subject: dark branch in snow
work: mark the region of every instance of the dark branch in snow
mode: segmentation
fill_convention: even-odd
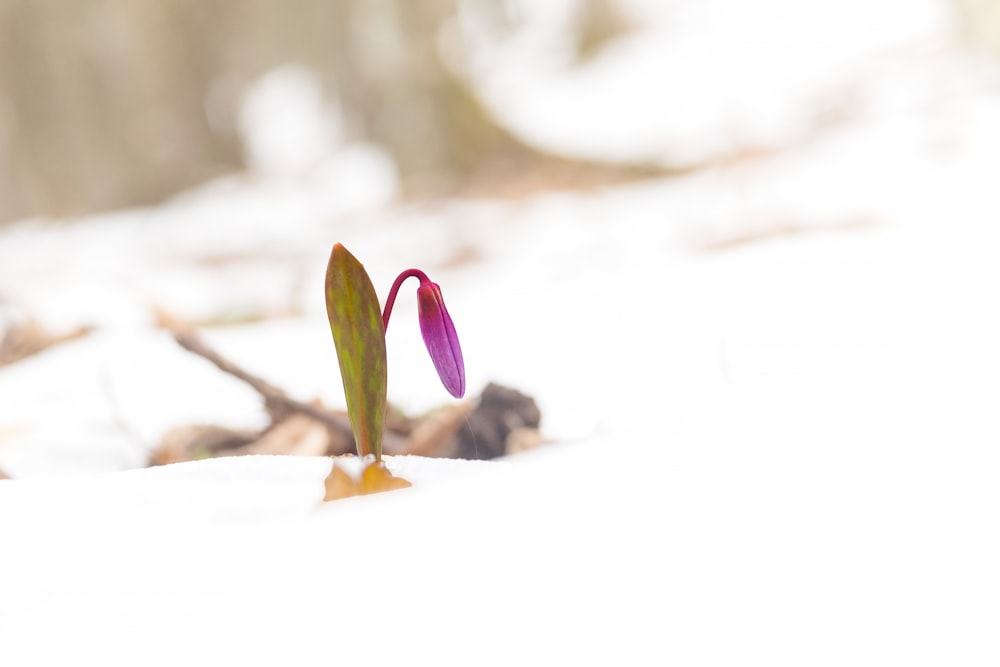
[[[347,418],[316,405],[302,402],[288,396],[285,392],[262,379],[247,372],[212,349],[195,332],[168,325],[167,327],[178,344],[185,349],[204,358],[221,370],[247,383],[263,397],[267,411],[276,423],[293,414],[304,414],[322,423],[340,438],[346,438],[349,442],[353,442],[352,430]]]

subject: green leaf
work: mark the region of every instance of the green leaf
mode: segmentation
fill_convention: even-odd
[[[359,261],[338,242],[333,248],[327,268],[325,287],[327,311],[341,370],[348,411],[359,456],[374,454],[377,461],[381,459],[383,432],[387,400],[387,371],[385,335],[378,299],[370,278]]]

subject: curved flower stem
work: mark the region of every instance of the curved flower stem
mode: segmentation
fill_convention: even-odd
[[[387,329],[388,323],[397,293],[402,283],[409,277],[417,277],[421,285],[430,282],[426,274],[418,269],[412,268],[404,271],[397,276],[389,292],[383,312],[383,328]]]

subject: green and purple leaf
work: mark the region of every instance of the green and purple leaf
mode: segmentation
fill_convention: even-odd
[[[325,287],[327,311],[341,371],[348,410],[359,456],[373,454],[377,461],[381,459],[383,433],[387,396],[387,368],[384,329],[380,307],[375,290],[367,273],[359,261],[338,242],[333,248],[327,268]]]

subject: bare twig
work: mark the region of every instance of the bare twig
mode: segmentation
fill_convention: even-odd
[[[709,252],[724,251],[750,244],[773,239],[810,233],[833,232],[864,230],[878,225],[876,221],[864,218],[862,219],[852,219],[826,224],[809,225],[791,222],[781,222],[711,235],[702,235],[702,238],[695,239],[693,244],[698,251]]]
[[[263,397],[266,409],[274,421],[280,421],[291,414],[304,414],[323,424],[339,437],[353,443],[353,434],[349,422],[342,416],[315,405],[302,402],[288,396],[285,392],[262,379],[247,372],[209,347],[195,332],[167,324],[166,327],[180,346],[189,351],[204,358],[221,370],[247,383]]]

